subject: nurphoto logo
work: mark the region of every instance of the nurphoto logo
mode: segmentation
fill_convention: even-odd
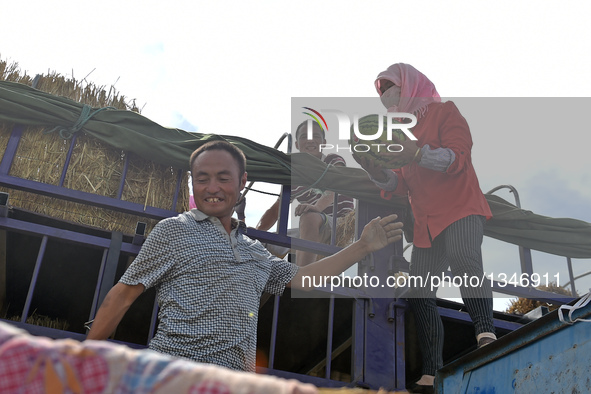
[[[326,135],[329,131],[328,124],[323,114],[336,117],[338,133],[338,140],[347,142],[347,144],[320,144],[319,151],[332,150],[347,150],[351,152],[363,153],[371,150],[375,152],[399,152],[403,151],[403,146],[394,142],[393,134],[398,139],[404,139],[417,140],[410,130],[417,122],[416,116],[410,113],[390,112],[385,115],[367,115],[361,118],[362,120],[373,119],[369,126],[372,130],[367,127],[360,127],[360,118],[358,114],[352,114],[352,120],[345,112],[334,109],[323,109],[319,111],[309,107],[301,107],[308,111],[302,112],[310,117],[307,123],[307,139],[313,139],[313,122],[317,123]],[[411,121],[405,123],[406,118]],[[369,123],[365,122],[365,126]]]

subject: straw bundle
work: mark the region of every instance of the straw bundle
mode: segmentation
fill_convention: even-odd
[[[117,198],[126,154],[80,131],[75,139],[71,159],[63,183],[64,187],[100,195]],[[24,131],[9,175],[58,186],[72,140],[64,140],[55,133],[46,134],[43,127],[28,127]],[[100,228],[110,231],[120,231],[133,235],[137,221],[147,222],[147,233],[157,221],[137,216],[127,215],[85,205],[14,190],[10,190],[10,203],[14,206],[64,220]],[[176,170],[152,162],[135,155],[130,155],[122,196],[122,200],[165,209],[172,209],[178,174]],[[37,89],[56,95],[63,96],[96,108],[109,106],[125,110],[139,112],[134,100],[130,103],[112,87],[108,89],[53,73],[38,78]],[[0,60],[0,79],[31,85],[33,81],[27,74],[21,75],[17,63],[9,64]],[[184,174],[177,203],[177,212],[189,209],[188,174]],[[4,152],[14,124],[0,124],[0,149]]]
[[[38,314],[35,310],[31,315],[27,317],[25,323],[34,325],[56,329],[66,331],[69,327],[69,323],[65,320],[57,318],[53,318],[43,315]],[[7,319],[13,321],[20,321],[22,316],[13,316]]]
[[[0,150],[1,154],[0,157],[2,156],[6,149],[7,144],[10,136],[10,133],[14,126],[12,124],[2,123],[0,121]]]
[[[97,86],[91,82],[87,82],[85,77],[81,82],[73,78],[67,78],[55,72],[49,72],[48,75],[42,76],[38,80],[36,88],[40,90],[57,96],[61,96],[69,98],[75,101],[89,105],[93,107],[103,107],[110,106],[118,109],[129,110],[136,112],[140,112],[135,103],[135,99],[128,102],[126,97],[119,94],[112,85],[107,91],[105,86]],[[9,63],[0,59],[0,80],[20,83],[31,86],[34,79],[25,73],[22,74],[17,62]]]
[[[549,303],[521,297],[515,300],[511,300],[510,304],[506,311],[507,313],[520,314],[525,314],[535,309],[540,306],[548,307],[549,312],[559,308],[560,305],[554,304]],[[556,283],[551,282],[547,285],[540,285],[535,289],[546,291],[565,296],[570,297],[572,296],[572,293],[556,284]]]
[[[0,80],[6,81],[15,82],[31,85],[32,80],[26,73],[22,75],[17,62],[9,63],[0,59]]]
[[[351,210],[348,214],[344,216],[337,219],[337,223],[335,239],[335,245],[342,247],[346,247],[354,241],[355,233],[355,210]]]
[[[25,323],[34,325],[44,327],[54,328],[58,330],[66,330],[70,328],[70,324],[65,320],[60,319],[38,314],[36,310],[27,317]],[[8,317],[5,313],[0,316],[0,318],[5,319],[12,321],[21,321],[21,316],[14,316]]]

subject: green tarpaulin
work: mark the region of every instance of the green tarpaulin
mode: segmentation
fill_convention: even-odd
[[[406,206],[406,199],[401,199],[385,202],[379,196],[379,191],[362,169],[328,167],[322,162],[307,154],[296,153],[288,155],[271,147],[265,146],[241,137],[193,133],[177,129],[163,127],[135,112],[109,109],[98,111],[66,98],[51,95],[22,84],[0,81],[0,121],[25,125],[42,125],[52,130],[56,125],[68,128],[80,123],[85,132],[119,149],[135,153],[143,157],[175,168],[188,169],[188,158],[194,149],[211,139],[224,139],[240,147],[248,158],[247,168],[249,180],[279,184],[314,185],[319,188],[331,190],[371,202],[392,204],[401,207]],[[494,217],[487,223],[485,234],[493,238],[545,252],[575,258],[591,258],[591,224],[573,219],[544,217],[516,207],[500,197],[487,195]]]

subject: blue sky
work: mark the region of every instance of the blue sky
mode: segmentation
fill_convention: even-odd
[[[136,100],[144,115],[164,126],[207,133],[234,134],[271,146],[289,127],[291,97],[375,97],[374,76],[394,62],[412,63],[433,81],[442,97],[463,98],[589,97],[591,92],[591,54],[589,50],[591,2],[501,1],[490,2],[458,1],[321,1],[278,2],[274,1],[120,1],[84,2],[65,0],[56,2],[24,1],[12,9],[4,7],[0,35],[0,56],[5,60],[18,62],[22,70],[32,75],[52,71],[89,80],[100,86],[114,86],[121,94]],[[484,192],[500,183],[510,183],[519,190],[523,207],[545,215],[572,217],[591,221],[591,186],[589,175],[587,107],[583,99],[570,101],[556,110],[556,102],[523,100],[506,108],[486,108],[474,116],[466,114],[474,136],[474,160]],[[260,196],[247,209],[248,217],[258,218],[274,198]],[[485,258],[510,260],[515,257],[497,257],[499,247],[486,245]],[[509,112],[522,121],[517,127],[505,122]],[[577,263],[591,270],[588,260]]]

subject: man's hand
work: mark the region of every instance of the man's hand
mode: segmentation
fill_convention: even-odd
[[[308,290],[313,289],[309,286],[304,284],[303,277],[322,277],[334,275],[338,275],[356,262],[359,261],[369,253],[376,251],[402,238],[402,222],[395,222],[398,216],[394,214],[383,218],[376,218],[369,222],[364,228],[360,239],[335,254],[300,268],[295,276],[289,284],[290,287]]]
[[[397,217],[396,213],[383,218],[375,218],[366,225],[363,230],[359,240],[367,250],[367,254],[381,249],[391,243],[400,240],[403,234],[402,228],[404,223],[400,222],[396,222]]]

